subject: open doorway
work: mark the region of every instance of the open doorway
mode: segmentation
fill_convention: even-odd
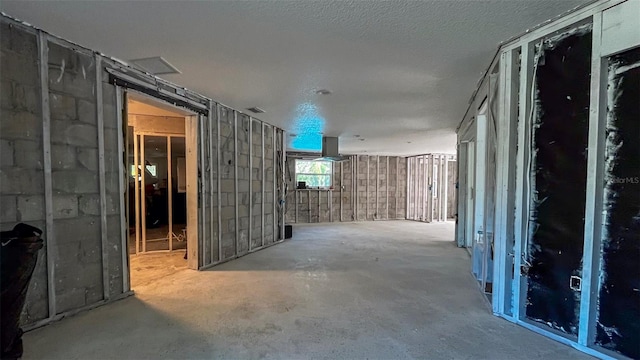
[[[126,103],[127,125],[128,213],[128,251],[130,260],[131,282],[132,289],[146,284],[179,270],[188,268],[187,244],[190,230],[196,224],[189,224],[190,211],[189,200],[189,192],[197,190],[187,186],[188,165],[192,152],[188,151],[188,147],[197,145],[188,143],[187,134],[194,114],[137,93],[127,93]]]

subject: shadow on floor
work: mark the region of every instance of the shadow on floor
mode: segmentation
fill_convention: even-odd
[[[25,350],[23,359],[154,359],[158,358],[177,359],[183,358],[182,344],[207,342],[206,336],[194,330],[180,318],[163,309],[134,297],[130,297],[109,305],[79,314],[70,319],[65,319],[26,334]],[[205,352],[201,357],[207,357]]]

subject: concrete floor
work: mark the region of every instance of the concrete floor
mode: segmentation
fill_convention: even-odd
[[[167,276],[171,275],[179,271],[187,269],[187,260],[184,260],[185,250],[177,250],[171,253],[153,253],[137,255],[130,255],[130,281],[131,287],[135,292],[142,286],[146,286],[161,280]]]
[[[469,273],[470,259],[466,251],[455,247],[452,241],[454,224],[426,224],[414,222],[382,222],[304,225],[295,227],[292,240],[203,272],[179,269],[164,278],[136,286],[136,296],[58,322],[25,335],[25,359],[138,359],[151,358],[190,359],[194,358],[239,359],[393,359],[416,358],[441,359],[576,359],[588,357],[572,349],[491,315],[487,304]]]

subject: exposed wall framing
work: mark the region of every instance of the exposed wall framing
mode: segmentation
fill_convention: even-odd
[[[427,154],[407,157],[408,170],[407,179],[409,194],[407,201],[407,215],[405,219],[426,222],[437,222],[446,221],[455,218],[455,210],[456,165],[456,156],[444,154]]]
[[[193,138],[193,162],[190,166],[196,176],[190,178],[187,185],[196,189],[189,205],[196,209],[189,230],[189,267],[201,270],[280,242],[279,226],[284,226],[284,159],[286,155],[283,130],[249,117],[196,93],[128,67],[117,61],[2,15],[0,21],[2,56],[0,63],[1,104],[0,131],[1,152],[0,171],[0,226],[4,229],[11,228],[18,222],[25,222],[44,230],[45,248],[39,253],[22,318],[23,328],[30,330],[66,316],[110,302],[131,294],[129,282],[127,208],[124,196],[128,181],[124,139],[127,124],[125,94],[130,89],[194,113],[187,121],[187,137]]]
[[[469,142],[477,141],[477,136],[491,135],[491,121],[488,133],[481,134],[478,129],[478,108],[487,96],[491,97],[493,84],[498,83],[497,103],[490,116],[495,115],[496,169],[485,174],[496,178],[495,195],[477,188],[475,201],[492,207],[493,211],[484,211],[479,219],[486,224],[486,217],[493,213],[493,271],[494,275],[492,301],[494,313],[544,335],[600,358],[638,357],[638,333],[636,325],[640,323],[637,293],[629,290],[628,284],[637,283],[640,272],[625,268],[623,277],[616,278],[614,267],[636,260],[640,247],[634,241],[624,242],[626,229],[638,228],[637,219],[623,211],[615,215],[614,198],[626,201],[625,209],[640,207],[635,196],[610,197],[609,189],[628,189],[637,195],[637,176],[628,170],[616,173],[631,161],[616,151],[626,144],[637,147],[637,142],[628,141],[608,146],[621,138],[611,120],[620,114],[618,107],[611,99],[624,102],[623,96],[615,95],[615,66],[610,66],[612,59],[640,49],[640,36],[636,19],[640,9],[640,1],[603,0],[585,6],[517,37],[502,45],[473,95],[463,120],[458,128],[459,142],[459,160],[476,162],[478,157],[490,158],[490,154],[480,149],[473,159],[465,159]],[[546,165],[537,163],[549,152],[538,147],[556,147],[554,139],[541,139],[540,132],[545,130],[536,122],[537,116],[554,116],[552,111],[539,112],[551,95],[539,87],[545,74],[542,67],[555,61],[552,55],[540,57],[540,46],[564,52],[558,41],[570,41],[567,52],[551,70],[562,73],[549,76],[552,91],[572,86],[577,81],[561,81],[562,77],[578,69],[591,78],[579,93],[556,96],[562,104],[554,105],[562,122],[576,122],[570,118],[588,107],[588,136],[570,161],[586,163],[586,171],[572,171],[580,178],[571,180],[571,187],[587,189],[571,203],[582,204],[575,218],[582,222],[573,227],[580,241],[566,241],[568,236],[557,234],[550,238],[563,248],[559,250],[535,238],[543,230],[540,205],[560,199],[554,194],[544,195],[544,191],[559,186],[569,176],[556,176],[550,188],[538,172],[558,168],[558,158]],[[576,37],[587,24],[593,33],[586,45],[590,58],[578,54]],[[463,185],[467,169],[462,163],[460,169],[459,213],[472,196]],[[536,270],[536,255],[541,251],[554,255],[551,268],[541,271]],[[459,244],[464,241],[464,229],[470,220],[460,213],[456,234]],[[609,246],[614,241],[616,250],[631,245],[623,251],[614,251],[617,257],[612,268],[607,266]],[[560,65],[576,59],[587,62],[586,66],[575,65],[563,72]],[[634,87],[625,90],[625,94],[636,94],[633,103],[637,111],[638,81],[631,81]],[[616,298],[602,279],[614,279],[616,292],[626,294]],[[588,100],[571,111],[571,101],[578,101],[580,94],[588,94]],[[623,227],[611,227],[611,215],[622,218]],[[564,305],[569,297],[572,304],[568,310],[553,302],[555,298]],[[578,260],[564,260],[565,253],[578,253]],[[563,136],[575,142],[584,137],[573,134]],[[564,214],[549,218],[563,223]],[[532,295],[532,286],[545,294]],[[547,118],[544,125],[553,126],[553,121]],[[569,132],[576,131],[577,124],[572,123]],[[615,240],[606,227],[614,228]],[[533,321],[530,317],[543,318],[544,322]],[[578,269],[561,270],[574,264]],[[553,208],[558,210],[566,205],[556,204]],[[553,150],[556,158],[564,152]],[[543,186],[544,190],[535,192],[536,186]],[[603,302],[602,293],[611,298]],[[540,305],[535,314],[531,308]]]
[[[288,188],[286,195],[286,223],[309,223],[351,221],[393,220],[405,218],[406,180],[406,161],[404,157],[381,156],[368,156],[364,155],[352,156],[350,160],[333,163],[333,189],[315,189],[301,190],[295,189],[295,158],[318,158],[312,155],[304,154],[293,154],[288,156],[286,180]]]

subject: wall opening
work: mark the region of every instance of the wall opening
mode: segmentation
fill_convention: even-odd
[[[196,212],[197,208],[188,205],[189,192],[197,191],[196,187],[187,187],[188,178],[198,175],[189,173],[188,163],[194,155],[190,155],[187,149],[188,145],[194,148],[198,145],[193,137],[187,138],[187,125],[195,114],[129,91],[126,98],[126,148],[128,231],[128,251],[130,262],[131,287],[142,286],[176,271],[188,267],[188,256],[187,251],[189,232],[195,224],[188,224],[189,212]]]

